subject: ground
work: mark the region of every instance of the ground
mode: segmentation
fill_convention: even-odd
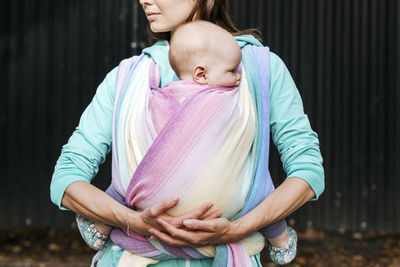
[[[312,230],[299,232],[298,255],[294,262],[286,266],[293,267],[307,266],[362,267],[366,266],[377,267],[383,266],[400,267],[400,234],[372,233],[336,233]],[[37,230],[19,229],[0,229],[0,267],[53,267],[79,267],[90,266],[91,257],[95,254],[85,245],[76,231]],[[263,264],[267,267],[277,266],[269,261],[267,257],[263,257]]]

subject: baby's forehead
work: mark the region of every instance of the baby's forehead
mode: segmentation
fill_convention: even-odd
[[[199,21],[186,24],[178,28],[174,33],[172,37],[171,47],[173,47],[174,52],[172,56],[175,60],[180,62],[185,61],[190,61],[195,64],[199,64],[199,62],[203,62],[208,65],[207,61],[212,64],[215,62],[225,63],[233,66],[239,64],[241,60],[241,51],[237,42],[234,38],[231,33],[220,27],[212,23]]]
[[[210,49],[214,50],[220,48],[220,49],[232,47],[232,49],[239,48],[237,43],[230,32],[215,24],[206,21],[198,20],[192,22],[185,24],[179,27],[178,28],[173,35],[173,39],[177,39],[175,41],[181,42],[185,46],[189,46],[196,47],[199,49]]]

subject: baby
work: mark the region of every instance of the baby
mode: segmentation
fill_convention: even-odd
[[[241,73],[239,66],[241,62],[241,50],[237,42],[229,32],[218,26],[209,22],[197,20],[180,26],[172,34],[170,42],[169,58],[170,64],[177,75],[181,80],[190,80],[203,85],[212,86],[222,86],[231,87],[240,85]],[[289,227],[284,232],[277,237],[272,239],[268,239],[269,244],[269,254],[274,262],[280,264],[286,264],[292,261],[296,254],[297,239],[295,231]],[[111,228],[103,224],[92,222],[77,214],[77,224],[83,238],[90,247],[96,250],[101,249],[104,245],[108,238]]]
[[[230,33],[218,26],[209,22],[203,21],[195,21],[190,23],[182,25],[172,34],[170,42],[169,59],[172,68],[181,80],[192,80],[200,84],[212,86],[238,86],[240,83],[240,74],[238,69],[241,62],[241,51],[239,46]]]

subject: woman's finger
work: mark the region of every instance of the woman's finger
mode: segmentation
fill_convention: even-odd
[[[210,241],[208,237],[214,235],[206,232],[199,233],[201,232],[187,231],[181,228],[177,228],[165,221],[166,220],[159,219],[158,221],[166,231],[168,233],[163,233],[163,235],[159,235],[163,237],[163,241],[171,238],[171,239],[183,241],[189,244],[191,244],[190,246],[203,246],[207,243],[204,241]],[[169,236],[167,238],[165,234]],[[174,241],[170,241],[168,242],[172,242]]]
[[[202,219],[203,220],[209,220],[221,217],[222,213],[220,210],[215,210],[217,211],[214,211],[210,214]]]
[[[213,205],[210,203],[205,203],[199,207],[187,213],[180,216],[174,217],[164,214],[163,216],[159,217],[164,220],[178,228],[182,226],[182,222],[187,219],[199,219],[203,216],[211,209]],[[210,217],[212,218],[216,215],[213,211],[211,214],[206,217],[212,216]]]
[[[205,203],[199,207],[183,215],[177,217],[177,219],[181,220],[182,221],[188,219],[199,219],[207,213],[213,206],[213,204],[209,203]]]
[[[191,219],[183,221],[183,225],[191,230],[204,231],[212,233],[226,229],[229,227],[229,221],[223,218],[219,218],[221,219],[200,220]]]
[[[149,231],[152,235],[150,238],[154,240],[158,240],[166,243],[170,245],[179,246],[192,246],[191,244],[182,240],[172,238],[171,236],[163,232],[162,232],[155,228],[151,228]]]
[[[165,213],[172,208],[178,203],[179,199],[178,197],[174,197],[174,198],[166,200],[147,209],[149,217],[155,217],[160,216],[160,215]]]

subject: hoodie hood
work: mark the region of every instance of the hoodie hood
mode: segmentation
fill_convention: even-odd
[[[245,46],[250,44],[251,45],[259,46],[263,46],[261,42],[257,40],[254,36],[250,35],[242,35],[238,36],[234,36],[234,37],[238,43],[241,49]]]
[[[178,81],[179,79],[171,67],[169,63],[168,55],[169,49],[169,45],[167,41],[158,41],[151,46],[146,48],[142,52],[147,55],[153,58],[153,59],[157,64],[160,70],[161,77],[160,78],[160,86],[162,87],[166,84],[172,81]],[[234,36],[239,45],[241,49],[245,46],[251,44],[249,45],[263,46],[256,38],[251,35],[242,35],[240,36]]]

